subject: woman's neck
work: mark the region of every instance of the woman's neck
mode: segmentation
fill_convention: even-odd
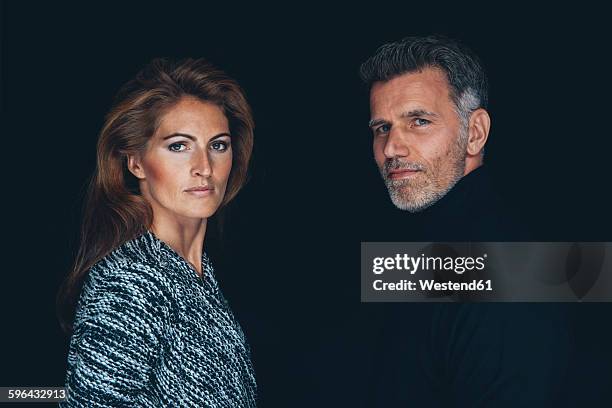
[[[169,246],[194,267],[198,274],[202,275],[202,258],[203,246],[207,223],[207,219],[202,219],[201,222],[190,220],[187,222],[154,220],[150,229],[157,237]]]

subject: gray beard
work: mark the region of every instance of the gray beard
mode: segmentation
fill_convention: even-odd
[[[385,162],[384,168],[379,170],[389,192],[390,197],[394,205],[398,208],[412,213],[419,212],[433,205],[448,193],[462,177],[465,169],[466,150],[468,135],[466,125],[462,130],[447,155],[438,159],[432,164],[433,169],[418,163],[408,162],[403,162],[399,159],[394,158]],[[387,177],[389,170],[399,168],[406,168],[422,171],[413,179],[392,180]],[[451,160],[453,164],[446,175],[433,173],[439,170],[444,160]]]

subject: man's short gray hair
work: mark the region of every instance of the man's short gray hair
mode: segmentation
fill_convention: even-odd
[[[463,123],[467,123],[472,112],[481,107],[486,109],[488,101],[488,83],[486,75],[479,58],[468,48],[457,41],[441,36],[429,36],[425,37],[407,37],[400,41],[386,44],[380,47],[373,56],[360,66],[360,76],[367,86],[371,87],[374,82],[390,80],[402,74],[419,71],[428,68],[436,68],[441,70],[445,75],[448,81],[450,90],[450,96],[456,107],[457,112]]]

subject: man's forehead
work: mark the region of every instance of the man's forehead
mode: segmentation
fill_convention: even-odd
[[[397,104],[402,104],[419,103],[429,105],[450,101],[449,85],[444,72],[436,68],[426,68],[422,70],[403,74],[386,81],[375,82],[372,86],[370,94],[370,102],[372,110],[380,108],[384,109],[397,108]]]

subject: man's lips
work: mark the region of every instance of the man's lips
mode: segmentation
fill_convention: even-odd
[[[388,178],[392,180],[402,179],[411,177],[412,176],[421,171],[422,170],[401,169],[395,169],[388,172]]]

